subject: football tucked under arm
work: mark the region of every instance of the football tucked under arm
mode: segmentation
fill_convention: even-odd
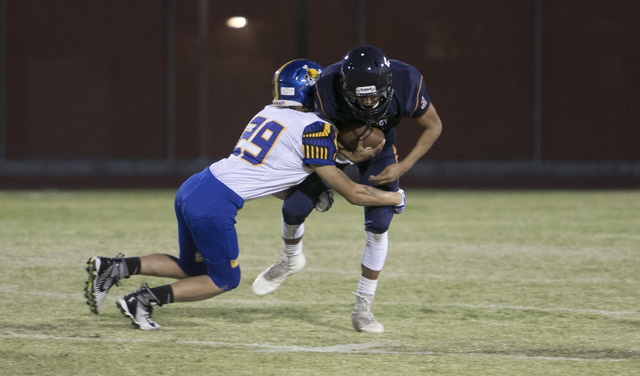
[[[338,141],[340,143],[339,152],[353,163],[359,163],[372,158],[383,148],[385,139],[384,134],[380,129],[370,126],[356,120],[349,122],[339,124]],[[360,142],[362,146],[359,148]]]
[[[378,146],[384,139],[384,133],[379,129],[363,123],[361,121],[355,120],[341,123],[339,127],[338,140],[344,148],[350,151],[355,151],[358,145],[360,138],[362,138],[364,149],[372,149]]]

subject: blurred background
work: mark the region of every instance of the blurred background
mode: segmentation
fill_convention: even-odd
[[[390,57],[412,64],[422,72],[430,96],[443,121],[443,133],[430,152],[400,181],[406,187],[501,187],[640,188],[640,0],[274,0],[270,1],[156,0],[28,0],[0,0],[0,188],[177,187],[185,178],[215,160],[229,155],[247,121],[271,100],[271,78],[278,67],[289,60],[304,57],[326,66],[337,61],[358,44],[375,44]],[[400,157],[413,147],[420,128],[407,119],[398,128]]]

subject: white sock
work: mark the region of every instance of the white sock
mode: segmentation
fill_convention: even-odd
[[[375,295],[376,290],[378,281],[365,278],[364,276],[360,276],[360,278],[357,290],[358,293],[368,295],[372,297]]]
[[[286,244],[283,240],[283,251],[286,255],[290,257],[301,253],[303,249],[303,243],[301,239],[300,242],[296,244]]]

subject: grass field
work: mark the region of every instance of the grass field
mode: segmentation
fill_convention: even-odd
[[[154,311],[154,319],[164,327],[158,332],[135,331],[115,306],[116,298],[139,287],[144,280],[154,286],[171,280],[135,276],[114,287],[100,316],[92,315],[84,302],[85,262],[92,255],[114,255],[123,250],[129,257],[154,252],[176,253],[176,227],[173,212],[173,191],[0,191],[0,375],[494,375],[637,375],[640,371],[640,191],[413,191],[408,191],[407,211],[394,219],[390,233],[390,251],[372,310],[387,329],[383,334],[355,333],[350,320],[364,239],[361,209],[338,199],[330,213],[314,213],[308,220],[304,246],[308,261],[306,270],[288,280],[276,293],[261,298],[253,295],[250,285],[260,271],[277,259],[280,249],[280,200],[267,198],[247,203],[238,218],[243,278],[238,289],[208,301],[167,305]]]

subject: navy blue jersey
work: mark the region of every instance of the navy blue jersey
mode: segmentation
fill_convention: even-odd
[[[430,104],[430,100],[421,74],[415,67],[397,60],[390,60],[391,64],[393,94],[389,108],[383,117],[377,120],[377,124],[385,133],[399,124],[402,119],[408,117],[417,118],[426,112]],[[322,116],[333,122],[344,122],[356,118],[349,108],[341,91],[341,84],[340,73],[341,61],[325,67],[315,85],[315,99],[316,111]]]

